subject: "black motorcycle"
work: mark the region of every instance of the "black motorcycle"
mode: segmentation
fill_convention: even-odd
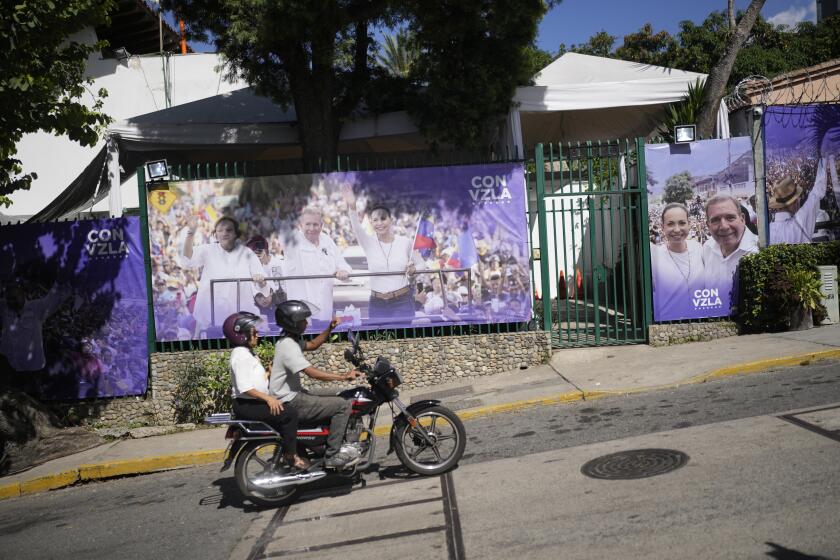
[[[372,366],[362,353],[358,338],[349,332],[352,349],[345,349],[344,358],[365,375],[369,387],[360,386],[340,392],[339,396],[352,401],[352,410],[341,451],[354,458],[336,474],[351,477],[368,466],[374,457],[375,443],[374,430],[380,405],[389,404],[393,417],[388,454],[395,451],[402,464],[409,470],[421,475],[438,475],[454,467],[463,455],[466,442],[465,429],[459,417],[436,400],[423,400],[406,406],[398,397],[397,387],[402,384],[402,377],[384,356],[377,356]],[[281,505],[293,501],[303,486],[327,476],[323,464],[329,427],[325,425],[302,425],[298,431],[298,454],[310,460],[314,465],[306,471],[291,470],[284,462],[282,456],[282,436],[263,422],[236,419],[229,412],[205,417],[206,424],[229,425],[225,439],[233,439],[227,450],[223,471],[235,462],[235,478],[240,491],[250,500],[261,505]]]

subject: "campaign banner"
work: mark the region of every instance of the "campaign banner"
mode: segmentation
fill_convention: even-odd
[[[263,316],[263,333],[279,333],[273,309],[286,299],[305,300],[314,311],[307,332],[320,332],[336,316],[341,322],[340,328],[355,330],[528,321],[532,312],[523,167],[519,164],[479,165],[170,182],[148,191],[148,202],[156,334],[161,341],[222,337],[221,326],[226,318],[239,309]]]
[[[147,329],[147,298],[139,217],[0,226],[0,321],[2,325],[0,344],[0,369],[18,388],[36,393],[43,399],[72,399],[142,395],[146,392],[148,373]]]
[[[767,213],[770,244],[824,242],[840,239],[840,126],[840,106],[833,104],[768,106],[764,114]]]
[[[654,320],[659,321],[728,316],[734,299],[738,262],[743,255],[758,252],[757,219],[755,208],[755,184],[752,149],[748,136],[721,140],[707,140],[681,145],[658,144],[645,146],[645,155],[649,200],[649,226],[654,312]]]

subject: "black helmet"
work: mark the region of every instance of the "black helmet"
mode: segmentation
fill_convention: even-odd
[[[257,323],[260,321],[260,317],[250,312],[238,312],[229,316],[223,323],[223,332],[225,337],[235,346],[243,346],[246,344],[252,328],[256,328]]]
[[[306,327],[301,328],[300,323],[309,318],[312,314],[310,307],[306,302],[298,300],[288,300],[277,305],[275,312],[275,321],[285,332],[290,334],[299,335],[303,333]]]

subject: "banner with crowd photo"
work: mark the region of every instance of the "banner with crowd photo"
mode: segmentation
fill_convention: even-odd
[[[823,242],[840,239],[840,137],[840,104],[817,104],[816,105],[774,106],[767,107],[764,116],[767,205],[770,244]]]
[[[146,392],[148,374],[147,327],[148,307],[139,217],[69,222],[10,225],[0,227],[0,321],[2,325],[0,344],[0,368],[4,377],[21,390],[37,394],[43,399],[72,399],[142,395]]]
[[[319,332],[336,316],[344,329],[373,329],[529,321],[532,312],[523,166],[519,164],[480,165],[171,182],[148,191],[148,203],[156,334],[159,341],[219,338],[224,319],[239,309],[263,316],[264,332],[278,333],[273,309],[287,299],[305,300],[314,310],[308,332]]]
[[[747,136],[722,140],[707,140],[681,145],[658,144],[645,146],[645,154],[649,200],[649,225],[654,311],[654,320],[660,321],[729,316],[737,281],[736,269],[741,256],[758,251],[758,222],[755,210],[755,182],[751,141]]]

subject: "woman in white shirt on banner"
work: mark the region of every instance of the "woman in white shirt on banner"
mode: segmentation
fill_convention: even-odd
[[[678,203],[668,203],[663,210],[661,217],[661,230],[664,243],[651,245],[651,260],[654,295],[654,308],[658,320],[669,320],[685,317],[687,312],[693,309],[691,300],[695,291],[704,287],[704,268],[702,257],[701,245],[696,241],[688,238],[690,227],[688,210],[685,205]]]
[[[389,208],[380,205],[374,206],[368,211],[368,217],[375,234],[371,236],[362,225],[356,209],[356,198],[351,185],[345,184],[341,189],[344,199],[348,206],[351,224],[356,237],[366,256],[369,272],[400,272],[401,274],[374,276],[370,278],[371,293],[370,298],[369,316],[372,322],[410,322],[414,317],[414,295],[410,280],[417,269],[424,268],[424,264],[418,253],[413,250],[413,240],[394,232],[393,217]]]
[[[230,315],[238,311],[245,311],[260,314],[254,300],[257,290],[256,284],[264,285],[264,272],[262,264],[256,254],[238,241],[239,231],[238,223],[233,218],[223,217],[218,220],[213,229],[217,243],[204,244],[194,247],[194,237],[196,225],[196,218],[190,219],[181,257],[181,265],[187,268],[202,268],[193,313],[196,320],[196,335],[207,329],[212,323],[211,318],[215,317],[215,324],[220,325]],[[230,279],[250,277],[253,281],[240,281],[237,306],[237,291],[235,282],[216,283],[213,288],[213,302],[215,314],[211,313],[211,280]]]

